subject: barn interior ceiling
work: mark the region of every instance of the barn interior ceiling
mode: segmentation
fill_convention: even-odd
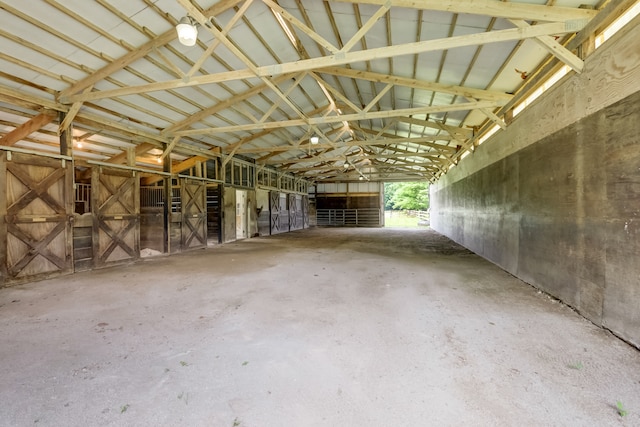
[[[124,163],[133,151],[137,167],[162,170],[162,159],[169,156],[173,173],[185,170],[194,158],[237,157],[282,170],[315,182],[363,179],[376,181],[437,179],[478,143],[478,137],[492,125],[508,126],[510,107],[542,78],[542,71],[565,64],[578,74],[583,66],[580,42],[588,39],[620,1],[585,0],[513,1],[481,0],[94,0],[0,0],[0,145],[59,154],[60,133],[71,130],[74,142],[73,155],[76,165],[89,165],[88,161]],[[197,30],[197,41],[190,47],[179,42],[175,26],[187,15]]]

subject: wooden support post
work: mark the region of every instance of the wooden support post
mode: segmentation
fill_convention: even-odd
[[[7,223],[5,219],[7,212],[7,185],[6,180],[7,156],[8,152],[2,150],[0,153],[0,287],[2,287],[8,277],[7,264]]]
[[[127,166],[135,167],[136,163],[136,151],[135,147],[128,147],[126,150],[126,162]]]
[[[66,156],[72,156],[73,144],[73,125],[69,123],[69,125],[60,135],[59,143],[60,147],[60,154]],[[66,113],[59,111],[58,118],[61,124],[66,117]]]
[[[170,243],[170,225],[171,217],[172,195],[172,176],[167,176],[164,180],[164,197],[163,216],[164,222],[163,226],[164,234],[164,252],[168,254],[171,250]],[[169,155],[163,158],[163,171],[171,174],[171,160]]]

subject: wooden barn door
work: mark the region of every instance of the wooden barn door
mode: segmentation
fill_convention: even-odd
[[[193,179],[181,178],[182,236],[181,246],[183,250],[201,248],[207,247],[207,217],[206,194],[206,183],[203,181]]]
[[[94,267],[98,268],[109,265],[131,261],[139,258],[140,252],[139,226],[140,222],[139,189],[139,180],[134,171],[102,167],[93,167],[92,176],[92,205],[94,218],[93,223],[93,253]]]
[[[270,223],[270,234],[276,234],[281,232],[280,229],[280,193],[276,191],[270,191],[269,194]]]
[[[0,284],[16,283],[73,272],[72,240],[73,192],[73,168],[71,162],[61,157],[45,157],[31,154],[0,150]]]

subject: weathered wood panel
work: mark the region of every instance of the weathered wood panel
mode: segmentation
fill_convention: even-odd
[[[302,207],[303,224],[303,228],[309,228],[310,224],[310,210],[309,197],[308,195],[304,195],[303,197],[302,195],[302,204],[301,209]]]
[[[17,283],[73,272],[72,235],[71,219],[73,212],[73,192],[72,188],[73,172],[69,163],[62,159],[12,152],[0,152],[0,222],[0,271],[1,275],[0,284]]]
[[[207,243],[207,218],[206,195],[206,185],[204,181],[184,178],[181,181],[182,236],[181,241],[182,250],[202,248],[206,247]]]
[[[269,201],[270,223],[270,234],[277,234],[286,230],[281,230],[281,222],[280,217],[281,213],[280,198],[280,193],[276,191],[271,191],[269,194]]]
[[[92,170],[92,206],[94,218],[93,227],[93,245],[94,267],[98,268],[104,266],[136,260],[140,255],[139,225],[140,221],[139,192],[139,180],[134,171],[97,167]]]
[[[640,90],[640,17],[640,15],[586,59],[583,72],[579,75],[571,73],[562,81],[544,94],[514,119],[507,129],[497,133],[475,151],[473,156],[469,156],[452,169],[437,182],[436,186],[448,185],[469,175],[573,124],[584,118],[613,104]]]
[[[440,186],[431,190],[432,227],[499,265],[518,277],[567,303],[596,324],[602,325],[636,345],[640,345],[640,313],[637,309],[640,284],[640,243],[640,147],[637,136],[640,132],[640,91],[545,138],[494,164],[448,186]]]
[[[93,266],[93,244],[92,240],[93,236],[93,217],[89,211],[81,215],[77,214],[74,215],[73,228],[73,242],[74,264],[74,269],[76,272],[90,270]]]

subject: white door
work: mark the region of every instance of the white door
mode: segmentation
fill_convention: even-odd
[[[240,190],[236,190],[236,239],[242,239],[247,238],[247,195],[246,191]]]

